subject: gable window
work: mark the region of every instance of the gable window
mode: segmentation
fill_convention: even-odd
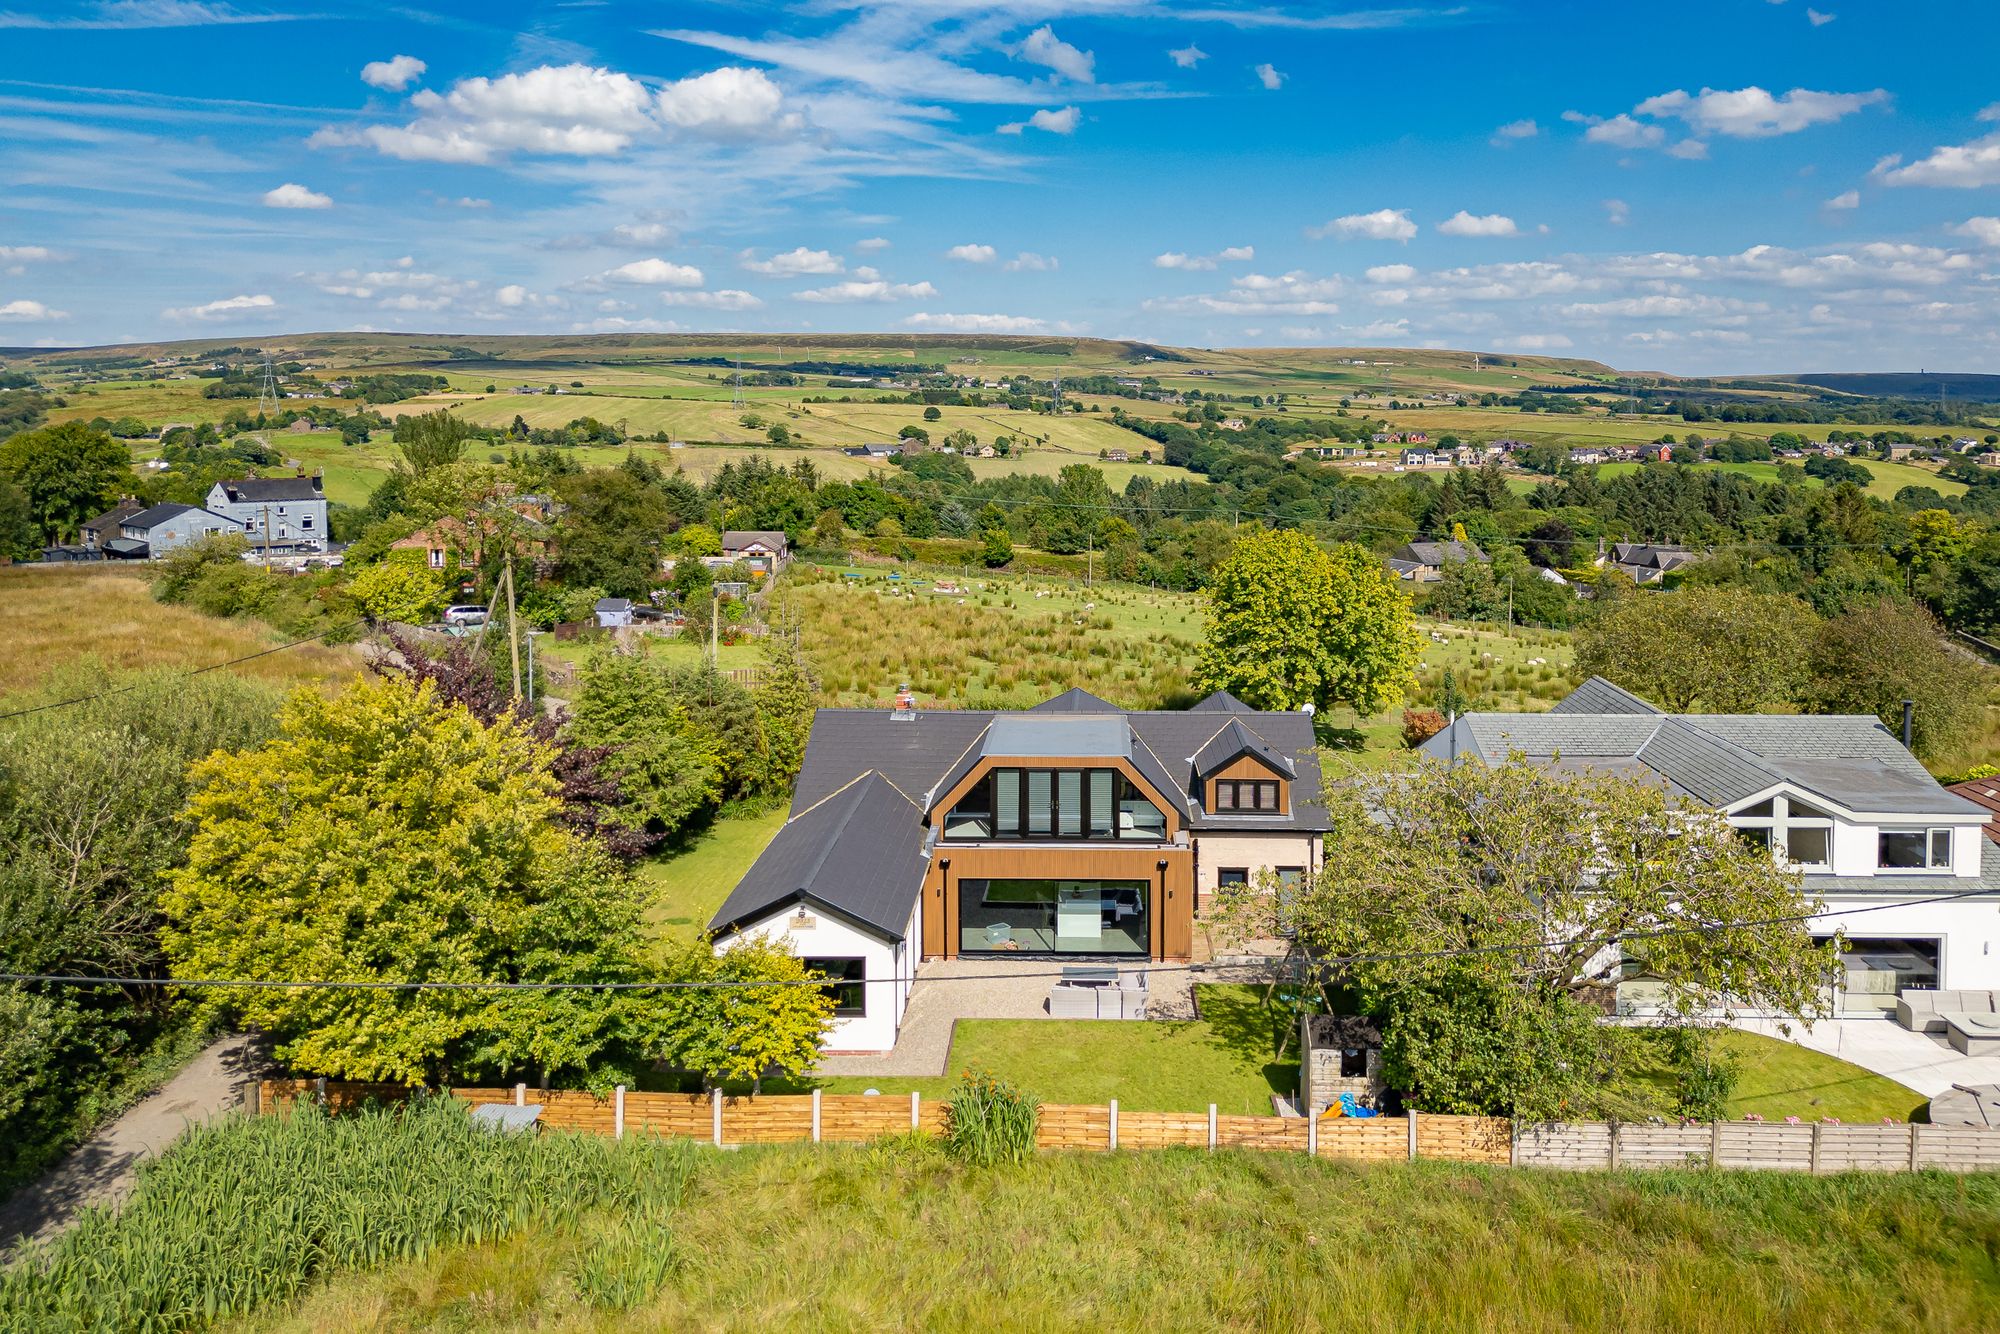
[[[969,787],[943,821],[942,836],[947,839],[1121,840],[1162,841],[1166,838],[1166,815],[1122,771],[1113,769],[1004,769],[994,769]]]
[[[823,975],[832,981],[822,990],[834,1000],[834,1017],[865,1017],[865,958],[806,958],[801,961],[809,971]]]
[[[1279,810],[1279,783],[1273,780],[1218,780],[1215,785],[1217,811],[1250,812],[1275,812]]]
[[[1882,869],[1911,870],[1949,870],[1951,866],[1951,850],[1952,832],[1948,827],[1904,830],[1884,829],[1878,833],[1878,867]]]

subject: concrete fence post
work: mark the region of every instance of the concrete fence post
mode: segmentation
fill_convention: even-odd
[[[1319,1120],[1308,1113],[1307,1118],[1308,1141],[1307,1148],[1309,1156],[1318,1157],[1318,1142]]]
[[[1710,1160],[1709,1165],[1712,1170],[1720,1170],[1722,1149],[1722,1123],[1719,1119],[1712,1122],[1710,1142]]]
[[[1407,1110],[1407,1144],[1408,1160],[1415,1161],[1418,1157],[1418,1113],[1414,1108]]]
[[[1609,1124],[1609,1135],[1608,1166],[1610,1170],[1617,1170],[1620,1165],[1620,1123],[1614,1121]]]
[[[1208,1106],[1208,1148],[1212,1152],[1217,1148],[1218,1138],[1218,1118],[1217,1105],[1212,1103]]]
[[[517,1083],[514,1092],[514,1105],[518,1107],[526,1105],[526,1087],[525,1083]]]
[[[626,1087],[621,1084],[614,1087],[614,1137],[621,1140],[625,1134],[625,1122],[626,1114],[625,1103]]]
[[[715,1147],[720,1148],[723,1144],[723,1096],[719,1088],[711,1091],[712,1131],[712,1139]]]
[[[822,1134],[822,1089],[814,1088],[811,1095],[812,1102],[811,1141],[816,1144],[821,1142]]]
[[[1912,1122],[1909,1128],[1908,1170],[1913,1171],[1918,1170],[1920,1158],[1920,1124]]]
[[[1108,1123],[1108,1148],[1115,1151],[1118,1146],[1118,1106],[1117,1099],[1111,1098],[1108,1105],[1109,1112]]]
[[[1812,1133],[1810,1145],[1809,1168],[1809,1175],[1819,1175],[1821,1171],[1821,1151],[1823,1127],[1824,1123],[1815,1121],[1812,1126]]]
[[[920,1092],[912,1091],[910,1098],[910,1127],[913,1131],[921,1129],[920,1099]]]

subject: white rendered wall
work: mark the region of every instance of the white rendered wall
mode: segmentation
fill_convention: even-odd
[[[865,1016],[836,1018],[822,1047],[827,1052],[886,1052],[894,1047],[901,1018],[908,1001],[908,982],[898,980],[898,974],[910,972],[907,966],[898,969],[898,942],[888,941],[808,904],[806,914],[812,925],[802,925],[793,906],[746,925],[739,934],[783,941],[801,958],[861,958],[865,960]],[[714,948],[721,951],[736,943],[738,935],[719,937]]]

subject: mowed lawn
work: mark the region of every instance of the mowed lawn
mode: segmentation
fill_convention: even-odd
[[[1771,1121],[1794,1115],[1809,1121],[1833,1116],[1844,1123],[1875,1123],[1885,1118],[1904,1123],[1929,1102],[1925,1096],[1905,1086],[1838,1059],[1780,1039],[1728,1029],[1718,1036],[1722,1051],[1737,1061],[1739,1073],[1737,1089],[1728,1106],[1734,1119],[1755,1113]]]
[[[787,807],[779,805],[760,813],[726,815],[696,838],[687,849],[645,861],[636,875],[657,894],[648,910],[647,921],[664,939],[685,940],[702,934],[728,894],[785,822]]]
[[[97,566],[0,569],[0,694],[48,689],[57,694],[80,692],[91,670],[195,669],[262,652],[284,642],[280,633],[258,621],[218,619],[189,608],[155,602],[148,579],[127,567]],[[350,679],[362,669],[356,649],[306,644],[233,665],[229,670],[246,677],[289,685]]]

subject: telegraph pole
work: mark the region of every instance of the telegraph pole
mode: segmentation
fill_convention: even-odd
[[[510,554],[507,558],[505,573],[507,592],[508,629],[511,664],[513,701],[518,704],[523,698],[520,646],[516,613],[516,598],[512,558]]]

